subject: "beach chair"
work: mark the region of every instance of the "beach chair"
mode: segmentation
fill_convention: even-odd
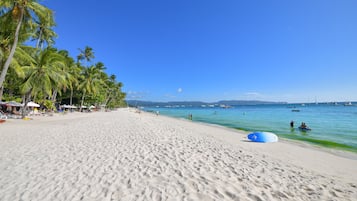
[[[29,113],[30,116],[38,116],[42,114],[37,110],[39,109],[34,109],[35,110],[31,110]]]
[[[4,112],[0,110],[0,119],[4,120],[8,119],[8,117]]]

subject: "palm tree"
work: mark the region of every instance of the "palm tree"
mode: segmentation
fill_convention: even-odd
[[[88,46],[86,46],[84,50],[79,49],[80,53],[77,57],[77,63],[78,63],[83,60],[87,60],[85,61],[87,62],[91,61],[94,57],[94,53],[92,48]]]
[[[95,66],[92,66],[88,68],[83,68],[82,77],[82,79],[79,85],[79,90],[80,88],[82,92],[82,96],[80,110],[81,112],[83,107],[85,96],[88,94],[86,93],[91,93],[95,94],[99,89],[99,86],[103,84],[103,80],[100,79],[101,73]]]
[[[57,87],[63,87],[66,82],[66,76],[63,71],[65,67],[64,59],[62,55],[58,54],[57,50],[53,48],[47,48],[37,54],[36,48],[32,50],[32,54],[34,59],[34,62],[26,66],[22,66],[25,72],[25,78],[23,82],[20,87],[21,89],[21,93],[25,95],[24,101],[26,106],[31,96],[35,96],[39,94],[43,94],[44,96],[51,97],[53,90]]]
[[[67,87],[71,88],[70,89],[70,105],[73,105],[73,92],[75,87],[78,86],[81,70],[81,68],[76,65],[73,58],[69,56],[69,55],[68,51],[63,50],[59,52],[64,58],[65,60],[67,77]]]
[[[25,78],[25,74],[24,70],[21,66],[28,65],[34,61],[32,57],[29,53],[29,50],[33,49],[32,47],[28,46],[19,45],[18,47],[17,45],[16,51],[10,65],[10,67],[8,71],[7,79],[5,80],[3,89],[6,88],[7,90],[8,98],[13,99],[14,99],[13,95],[15,94],[13,93],[19,94],[18,92],[19,86],[24,78]],[[0,99],[1,99],[3,91],[4,90],[0,90]]]
[[[11,83],[16,83],[18,80],[18,78],[24,78],[24,72],[21,65],[25,65],[32,62],[33,59],[32,59],[31,55],[28,54],[26,50],[31,47],[19,45],[16,49],[14,56],[14,57],[11,62],[10,67],[8,70],[8,75],[6,75],[10,77],[10,79],[5,80],[3,86],[8,86],[9,90],[16,88],[16,86],[12,86]],[[0,100],[2,100],[4,87],[3,87],[1,88],[0,89]],[[0,63],[5,61],[4,60],[0,60]]]
[[[37,29],[33,37],[33,40],[37,40],[36,47],[42,49],[45,42],[48,46],[52,46],[54,43],[54,38],[58,36],[57,35],[53,30],[52,27],[56,25],[50,23],[52,22],[46,23],[39,21],[38,23],[36,20]]]
[[[106,88],[105,101],[103,105],[108,106],[110,102],[115,100],[120,92],[121,92],[122,83],[117,83],[115,75],[110,75],[106,81]]]
[[[1,8],[0,17],[0,66],[0,70],[2,70],[6,62],[11,50],[11,47],[13,35],[13,31],[16,27],[16,26],[13,22],[13,16],[11,12],[6,12],[6,9],[4,12],[4,8]],[[11,61],[8,70],[15,66],[16,68],[15,72],[18,72],[19,68],[19,62],[17,62],[16,56],[22,54],[15,54],[21,50],[22,49],[19,45],[14,53],[14,57]],[[0,100],[2,100],[4,88],[4,85],[7,84],[4,79],[3,87],[0,87]],[[24,41],[24,34],[20,34],[22,35],[19,35],[19,42]],[[14,77],[14,71],[11,71],[8,73],[12,73],[12,79],[17,77]],[[0,2],[0,4],[2,3],[4,2]],[[13,81],[15,80],[10,80]]]
[[[73,83],[75,83],[77,82],[76,77],[71,71],[73,67],[77,67],[76,66],[73,59],[70,57],[68,51],[62,50],[60,51],[57,52],[57,53],[62,56],[62,61],[64,65],[60,65],[60,67],[59,69],[64,77],[64,82],[57,83],[57,85],[54,85],[52,96],[51,98],[52,102],[56,102],[58,92],[60,94],[61,94],[63,90],[64,93],[68,88],[73,88]]]
[[[84,52],[84,56],[87,61],[91,61],[94,57],[94,53],[92,48],[88,46],[86,46]]]
[[[53,24],[53,15],[51,10],[40,4],[35,0],[0,0],[0,14],[4,14],[3,16],[7,18],[10,17],[11,12],[12,21],[17,24],[13,34],[13,37],[11,37],[12,43],[9,54],[3,66],[0,76],[0,88],[2,88],[4,83],[7,72],[13,58],[17,46],[19,41],[20,31],[24,22],[26,24],[32,24],[33,20],[37,19],[45,24],[50,23],[48,24]]]
[[[66,51],[59,51],[50,47],[54,42],[56,35],[52,28],[55,25],[52,11],[38,3],[39,0],[0,0],[0,68],[1,72],[0,77],[0,101],[2,97],[4,86],[6,86],[5,92],[9,96],[20,98],[21,93],[26,104],[31,97],[35,98],[50,99],[46,102],[56,101],[57,93],[60,95],[69,88],[71,89],[70,103],[72,106],[73,89],[81,90],[81,109],[86,98],[94,103],[107,103],[116,104],[125,98],[125,93],[121,92],[122,84],[115,81],[115,76],[109,76],[103,71],[106,69],[103,63],[99,62],[92,66],[87,65],[94,57],[93,48],[86,46],[77,57],[77,63],[70,57]],[[25,46],[23,44],[31,39],[37,41],[36,48]],[[79,62],[85,61],[84,68]]]

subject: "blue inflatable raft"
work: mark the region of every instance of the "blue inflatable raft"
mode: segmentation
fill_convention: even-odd
[[[276,134],[269,132],[254,132],[247,135],[248,139],[254,142],[260,142],[264,143],[269,142],[278,142],[278,138]]]
[[[305,127],[307,128],[299,127],[298,127],[300,131],[311,131],[311,128]]]

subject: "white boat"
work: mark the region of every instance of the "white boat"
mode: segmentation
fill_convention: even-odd
[[[231,108],[231,106],[223,104],[220,105],[221,108],[225,108],[226,109]]]
[[[343,105],[345,106],[352,106],[354,105],[350,102],[348,102]]]

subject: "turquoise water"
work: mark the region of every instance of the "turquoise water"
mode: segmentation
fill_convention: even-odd
[[[159,111],[160,114],[178,118],[188,118],[188,114],[192,114],[193,121],[196,121],[220,125],[232,128],[249,131],[268,131],[273,132],[281,137],[313,143],[322,146],[348,150],[357,152],[357,105],[355,102],[352,106],[334,105],[330,104],[282,105],[265,105],[243,106],[236,106],[226,109],[218,107],[180,107],[162,108],[158,107],[152,108],[143,108],[148,111]],[[312,130],[305,132],[300,131],[297,127],[304,121]],[[289,122],[293,120],[295,122],[294,129],[291,129]],[[299,110],[297,113],[291,110]]]

